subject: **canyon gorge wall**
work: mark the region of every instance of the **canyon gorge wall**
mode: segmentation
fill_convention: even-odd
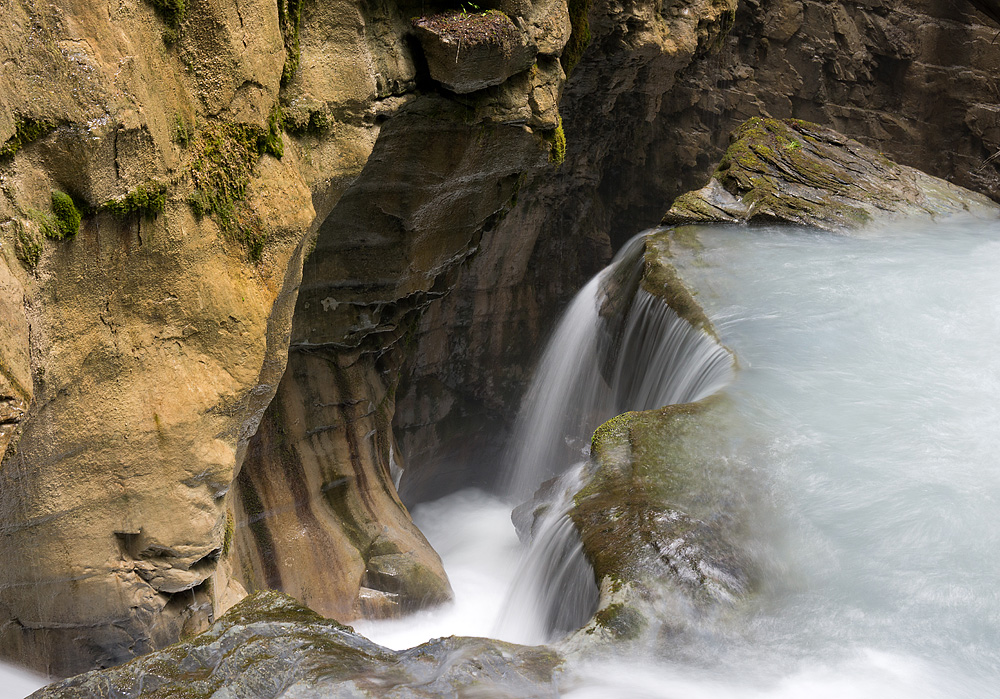
[[[403,466],[403,498],[416,501],[467,483],[490,483],[500,442],[548,325],[564,301],[632,234],[657,222],[676,194],[703,185],[735,125],[750,116],[802,117],[835,127],[897,160],[1000,199],[1000,170],[981,163],[1000,147],[1000,28],[971,4],[936,2],[798,2],[547,0],[501,3],[514,21],[494,17],[463,44],[447,43],[448,26],[413,27],[412,18],[446,6],[371,0],[193,0],[185,4],[128,0],[114,7],[3,0],[0,158],[0,655],[58,675],[116,663],[201,629],[251,589],[276,587],[339,619],[390,615],[449,598],[449,585],[436,555],[410,521],[393,484]]]
[[[547,327],[576,290],[631,236],[658,223],[674,197],[704,185],[727,147],[730,132],[749,117],[800,118],[830,126],[895,160],[1000,200],[1000,168],[984,162],[1000,148],[1000,16],[991,0],[975,3],[881,1],[743,0],[731,18],[726,4],[594,2],[588,5],[590,40],[568,78],[559,107],[567,139],[566,160],[557,172],[543,172],[528,181],[516,206],[500,224],[489,246],[463,271],[455,292],[429,309],[422,319],[417,349],[398,401],[397,427],[413,470],[402,483],[403,494],[417,501],[441,490],[443,481],[489,484],[497,466],[498,449]],[[503,251],[504,242],[529,230],[534,249]],[[443,478],[418,473],[421,463],[440,463]],[[684,26],[698,38],[684,40]]]

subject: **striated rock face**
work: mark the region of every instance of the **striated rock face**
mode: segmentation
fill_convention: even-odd
[[[487,639],[452,637],[429,642],[401,653],[375,645],[346,626],[325,619],[286,596],[271,592],[248,597],[199,636],[113,669],[87,673],[46,687],[31,695],[36,699],[213,696],[215,692],[263,699],[296,698],[377,697],[390,696],[404,698],[484,696],[510,698],[557,697],[556,671],[563,660],[550,649],[523,646]]]
[[[297,154],[262,155],[285,56],[273,3],[191,3],[183,37],[169,46],[163,39],[169,25],[145,2],[102,7],[88,3],[6,3],[1,43],[5,62],[0,99],[2,257],[0,261],[1,362],[6,406],[13,397],[18,425],[4,451],[0,468],[0,653],[54,673],[114,663],[176,639],[183,629],[199,629],[211,618],[213,605],[242,592],[212,578],[225,541],[224,499],[241,457],[284,368],[286,340],[306,235],[314,214],[308,187],[297,169]],[[214,196],[217,210],[236,188],[239,195],[223,215],[197,216],[188,197]],[[280,150],[280,133],[267,149]]]
[[[1000,216],[1000,206],[987,198],[911,168],[897,165],[880,154],[828,128],[802,121],[751,118],[732,134],[730,146],[707,186],[678,197],[662,220],[664,224],[715,222],[781,222],[837,230],[908,216],[941,217],[959,215],[993,219]]]
[[[562,74],[555,59],[460,101],[416,88],[429,81],[408,38],[412,8],[386,3],[290,3],[196,0],[173,12],[137,0],[118,6],[9,4],[0,38],[6,68],[0,83],[0,449],[0,654],[57,675],[115,664],[200,630],[252,588],[281,586],[345,618],[361,613],[382,615],[445,599],[451,594],[439,560],[410,522],[389,478],[394,393],[402,341],[423,306],[449,290],[454,273],[507,208],[528,169],[547,166],[545,133],[555,129]],[[289,337],[297,349],[273,411],[251,443],[285,368]],[[292,322],[304,257],[315,246],[301,301]],[[551,1],[539,17],[524,8],[525,27],[536,27],[554,9]]]
[[[266,449],[248,459],[238,483],[241,494],[258,493],[262,514],[247,509],[248,520],[266,521],[283,516],[310,522],[309,528],[276,526],[294,533],[298,543],[256,540],[248,547],[257,577],[249,584],[279,585],[324,612],[349,620],[360,614],[386,616],[407,608],[450,599],[450,589],[439,561],[396,498],[391,472],[393,445],[390,426],[404,338],[424,306],[448,291],[457,268],[475,251],[482,232],[504,213],[522,180],[522,171],[545,163],[538,137],[522,126],[462,121],[472,113],[435,97],[421,97],[387,124],[363,173],[322,225],[317,245],[306,266],[293,330],[289,367],[270,413],[284,441],[286,477],[276,477]],[[269,558],[277,570],[261,577]]]

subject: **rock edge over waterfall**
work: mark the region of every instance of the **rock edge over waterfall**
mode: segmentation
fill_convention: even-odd
[[[748,222],[755,223],[783,222],[834,230],[853,228],[897,217],[964,215],[986,218],[997,218],[998,206],[988,198],[915,169],[892,162],[882,154],[827,127],[795,119],[783,120],[755,117],[745,122],[732,135],[729,147],[705,188],[678,196],[663,219],[663,224]]]

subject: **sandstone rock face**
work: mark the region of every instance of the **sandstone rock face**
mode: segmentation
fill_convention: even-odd
[[[395,4],[339,2],[308,5],[197,0],[177,14],[137,0],[120,6],[10,4],[0,39],[6,67],[0,92],[0,449],[0,654],[56,675],[115,664],[201,629],[252,588],[280,585],[340,615],[384,614],[448,598],[449,588],[436,555],[412,526],[388,476],[394,391],[401,341],[428,300],[448,292],[455,271],[507,208],[527,169],[547,166],[542,131],[555,129],[562,76],[557,59],[460,103],[428,94],[417,98],[418,63],[407,40],[410,11]],[[243,472],[239,468],[284,372],[303,260],[316,247],[295,335],[297,354],[281,392],[290,402],[266,420]],[[51,206],[60,197],[83,216],[75,236]],[[313,564],[295,565],[307,549]]]
[[[224,495],[284,367],[286,337],[306,236],[314,213],[293,152],[279,162],[255,149],[276,100],[284,54],[273,3],[243,4],[244,23],[235,4],[194,2],[182,37],[169,47],[163,39],[168,26],[147,3],[118,5],[7,3],[2,37],[5,66],[0,107],[0,139],[10,146],[3,161],[0,218],[4,223],[0,354],[5,391],[24,412],[0,465],[0,642],[3,654],[55,673],[118,662],[208,623],[213,601],[231,594],[212,579],[225,538]],[[205,176],[219,173],[208,153],[225,151],[247,169],[239,212],[256,211],[256,219],[226,229],[215,216],[197,217],[185,200],[193,190],[192,164],[201,162]],[[53,224],[52,190],[69,193],[84,214],[79,233],[62,241],[41,237]],[[253,263],[239,240],[251,225],[266,243]],[[163,200],[150,205],[148,194],[163,189]],[[223,134],[210,147],[206,133]]]
[[[854,228],[899,217],[921,216],[926,217],[962,216],[992,219],[1000,216],[1000,206],[988,198],[907,167],[897,165],[875,151],[828,128],[802,121],[751,118],[732,134],[730,146],[707,186],[679,196],[663,219],[664,224],[715,222],[783,222],[834,230]]]
[[[198,637],[112,669],[91,672],[45,687],[31,696],[36,699],[137,697],[214,696],[214,692],[265,699],[279,698],[396,697],[402,698],[480,696],[503,697],[508,699],[558,697],[556,670],[562,661],[558,654],[548,649],[518,645],[486,639],[453,637],[429,642],[401,653],[375,645],[346,626],[325,619],[286,596],[271,592],[248,597]]]

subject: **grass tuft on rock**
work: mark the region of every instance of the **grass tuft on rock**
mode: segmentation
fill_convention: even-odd
[[[520,39],[520,33],[510,17],[498,10],[493,9],[483,12],[448,11],[424,17],[419,17],[413,20],[413,26],[430,30],[444,38],[457,42],[462,46],[471,46],[485,44],[491,44],[497,46],[505,57],[509,57]]]

